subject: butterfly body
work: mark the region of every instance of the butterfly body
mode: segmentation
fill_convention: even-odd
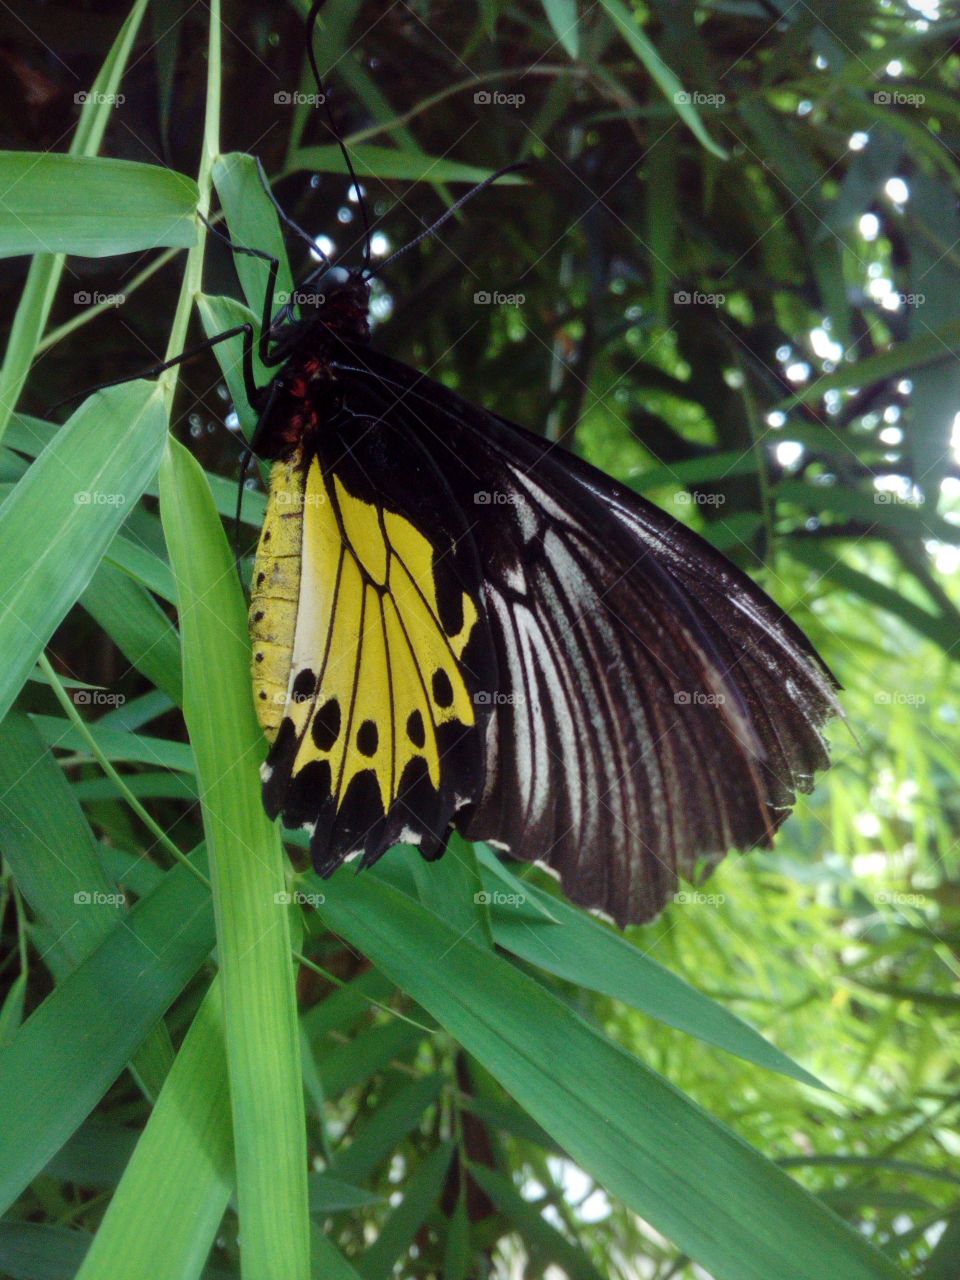
[[[754,583],[692,532],[592,467],[377,351],[367,340],[365,283],[344,271],[305,320],[289,317],[273,339],[287,359],[266,389],[253,448],[274,461],[268,509],[255,566],[251,612],[255,699],[271,748],[263,773],[266,810],[310,832],[313,863],[325,875],[354,853],[368,865],[399,840],[416,845],[427,859],[442,855],[452,828],[553,866],[573,900],[603,909],[622,923],[654,916],[678,882],[732,849],[768,844],[796,797],[828,761],[820,727],[837,709],[833,683],[806,638]]]

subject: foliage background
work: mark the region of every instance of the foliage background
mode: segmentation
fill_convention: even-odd
[[[835,766],[785,828],[774,852],[730,861],[696,894],[629,936],[634,946],[743,1019],[834,1090],[819,1092],[644,1015],[635,989],[579,986],[526,957],[513,962],[812,1190],[907,1270],[932,1280],[956,1274],[960,1241],[956,1169],[958,901],[958,516],[960,193],[959,22],[931,3],[654,3],[632,10],[614,3],[361,4],[329,0],[317,47],[381,233],[401,246],[464,190],[464,173],[529,159],[524,185],[499,185],[397,263],[379,297],[378,344],[478,400],[573,447],[695,526],[760,580],[809,633],[842,682],[850,730],[834,729]],[[291,913],[302,952],[348,987],[301,966],[297,977],[314,1223],[340,1251],[331,1274],[435,1274],[684,1276],[707,1273],[580,1168],[446,1032],[429,1034],[394,1014],[435,1025],[318,912]],[[66,916],[43,911],[24,872],[31,835],[62,853],[77,822],[110,884],[134,901],[179,873],[156,828],[186,852],[209,840],[179,704],[180,665],[167,550],[184,604],[171,515],[160,526],[152,478],[122,532],[149,560],[114,545],[48,642],[49,669],[24,686],[4,729],[2,1042],[13,1048],[87,951],[63,951]],[[74,1275],[112,1197],[185,1030],[217,1036],[216,1000],[202,1001],[218,962],[195,939],[196,963],[171,982],[165,1028],[142,1028],[139,1067],[108,1080],[14,1196],[0,1227],[0,1271],[15,1276]],[[1,460],[5,495],[28,473],[61,397],[160,360],[183,313],[181,249],[69,258],[22,397],[6,362],[4,416],[18,403]],[[325,127],[307,103],[301,6],[256,4],[224,9],[219,151],[258,154],[285,209],[356,263],[358,220]],[[2,142],[7,151],[62,151],[128,10],[124,5],[46,5],[0,15]],[[99,153],[197,174],[211,78],[207,7],[153,2],[136,35]],[[225,513],[238,454],[221,370],[210,353],[184,364],[169,423],[209,473]],[[237,1201],[230,1197],[208,1263],[202,1250],[183,1274],[238,1275]],[[7,318],[38,297],[24,256],[6,257],[0,275]],[[44,1043],[65,1071],[82,1069],[82,1028],[51,1020]],[[228,252],[213,240],[204,263],[204,293],[241,297]],[[55,695],[56,674],[113,699],[72,703],[97,732],[84,739]],[[137,813],[92,756],[96,747],[144,805]],[[8,1117],[34,1107],[32,1094],[0,1093]],[[0,1084],[31,1082],[8,1055]],[[417,891],[448,912],[439,878]],[[520,305],[478,303],[481,294],[523,295]],[[250,494],[246,544],[262,508]],[[219,906],[221,962],[231,953]],[[25,816],[23,778],[37,784]]]

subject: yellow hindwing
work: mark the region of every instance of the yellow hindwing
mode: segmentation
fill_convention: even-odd
[[[299,743],[291,776],[315,760],[328,762],[333,795],[338,808],[354,776],[368,769],[374,772],[385,813],[397,798],[405,769],[419,755],[434,787],[439,789],[443,767],[437,733],[445,723],[475,724],[475,713],[460,661],[478,617],[477,605],[465,592],[462,597],[462,624],[457,634],[447,634],[440,620],[432,543],[405,517],[353,496],[336,475],[329,483],[315,457],[304,472],[297,459],[273,465],[268,507],[255,566],[251,616],[255,697],[265,733],[273,740],[284,717],[291,719]]]

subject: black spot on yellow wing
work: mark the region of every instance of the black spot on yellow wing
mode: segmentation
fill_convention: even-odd
[[[275,464],[266,522],[272,539],[260,538],[251,621],[256,652],[266,656],[254,664],[258,693],[272,702],[282,685],[279,714],[260,716],[275,742],[264,770],[264,798],[269,812],[282,814],[285,825],[309,827],[315,865],[327,871],[358,849],[370,860],[400,838],[417,841],[426,856],[439,855],[456,808],[472,799],[482,783],[482,746],[473,696],[475,682],[465,656],[479,618],[478,606],[443,559],[451,548],[436,545],[407,518],[384,504],[356,497],[338,475],[327,476],[315,458]],[[296,601],[289,601],[294,574],[276,569],[295,524],[298,550]]]
[[[407,734],[411,742],[416,746],[422,748],[425,742],[425,731],[423,719],[420,711],[417,710],[410,713],[407,720]]]
[[[438,668],[434,673],[432,679],[433,698],[439,707],[444,708],[451,706],[453,702],[454,694],[451,683],[446,671]]]
[[[336,743],[340,733],[341,723],[341,714],[339,702],[335,699],[329,699],[324,705],[317,709],[313,717],[311,730],[315,746],[320,752],[329,753]]]
[[[377,751],[379,738],[377,725],[374,721],[368,719],[363,722],[357,733],[357,747],[361,754],[367,757],[374,757]]]

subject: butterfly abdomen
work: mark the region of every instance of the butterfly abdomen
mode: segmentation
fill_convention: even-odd
[[[271,472],[268,504],[254,565],[249,620],[252,649],[252,673],[255,704],[259,721],[267,738],[272,742],[276,737],[285,709],[294,642],[300,586],[303,515],[303,479],[298,452],[288,460],[275,462]]]

